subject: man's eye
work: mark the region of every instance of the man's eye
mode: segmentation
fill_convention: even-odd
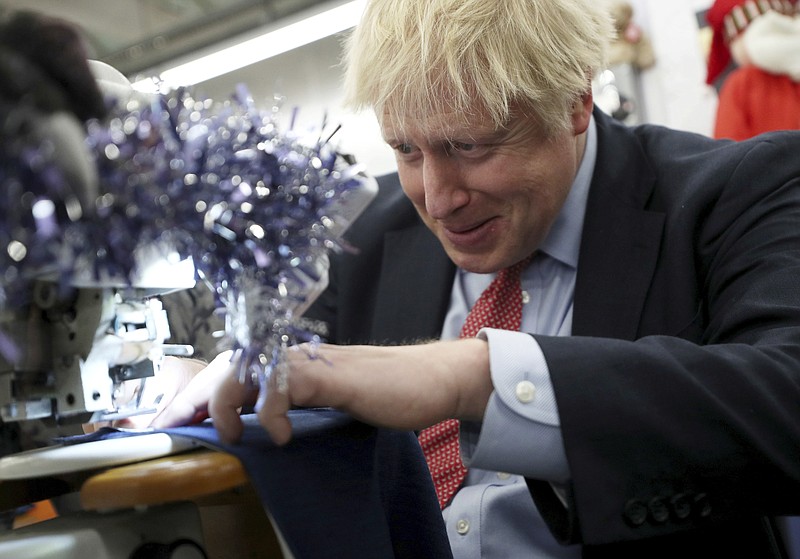
[[[401,154],[407,155],[413,153],[414,149],[412,145],[405,143],[394,145],[394,149]]]
[[[474,150],[477,146],[476,144],[460,142],[451,142],[451,146],[454,151],[466,152]]]
[[[449,154],[454,155],[458,155],[464,158],[473,159],[480,159],[487,155],[490,151],[491,144],[485,143],[472,143],[455,141],[451,141],[447,149]]]

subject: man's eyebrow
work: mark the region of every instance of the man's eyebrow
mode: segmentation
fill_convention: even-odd
[[[432,132],[428,134],[423,134],[425,143],[431,145],[445,145],[457,142],[468,143],[495,143],[500,141],[510,133],[509,128],[489,128],[478,130],[464,128],[460,130]],[[399,134],[393,135],[389,136],[382,136],[384,142],[391,145],[404,144],[416,144],[415,142]]]

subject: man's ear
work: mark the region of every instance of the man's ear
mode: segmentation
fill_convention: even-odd
[[[583,133],[587,130],[591,117],[593,106],[593,96],[590,88],[574,101],[572,109],[571,118],[573,132],[576,136]]]

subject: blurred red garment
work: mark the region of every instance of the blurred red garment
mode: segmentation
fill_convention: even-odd
[[[712,31],[712,40],[707,62],[707,83],[712,86],[719,79],[723,79],[726,71],[735,60],[730,48],[731,43],[744,32],[753,20],[766,13],[772,11],[789,16],[797,14],[799,8],[797,0],[715,0],[706,14],[706,19]]]
[[[800,129],[800,83],[792,80],[789,76],[769,73],[754,66],[746,66],[736,70],[729,75],[721,88],[714,132],[714,137],[742,140],[770,130]]]
[[[714,137],[743,140],[768,131],[800,129],[800,18],[797,2],[771,2],[748,0],[717,0],[707,16],[715,25],[715,38],[723,37],[724,58],[722,50],[716,50],[717,60],[712,56],[709,61],[709,78],[715,77],[712,70],[721,68],[724,61],[732,59],[737,67],[721,79],[714,133]]]

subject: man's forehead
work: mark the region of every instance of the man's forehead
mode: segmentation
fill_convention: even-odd
[[[443,112],[435,114],[422,116],[407,114],[399,115],[385,111],[378,115],[378,120],[384,139],[389,140],[416,138],[424,138],[429,141],[446,140],[456,138],[460,139],[483,136],[494,134],[501,130],[487,116],[478,114],[466,115],[462,112]]]

